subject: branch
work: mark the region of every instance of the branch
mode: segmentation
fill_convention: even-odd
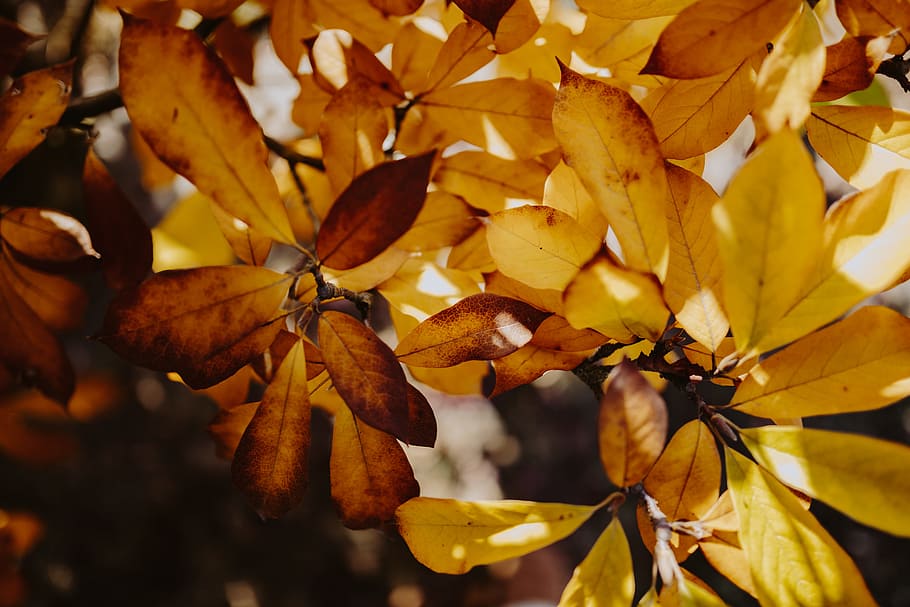
[[[910,93],[910,79],[908,79],[908,73],[910,73],[910,60],[904,59],[903,55],[896,55],[886,60],[881,62],[877,70],[878,73],[891,78],[897,81],[905,92]]]
[[[282,143],[264,134],[264,140],[269,150],[286,160],[291,166],[292,172],[295,164],[301,164],[323,172],[325,171],[325,166],[322,159],[301,154]]]

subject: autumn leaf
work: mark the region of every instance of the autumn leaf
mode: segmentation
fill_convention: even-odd
[[[479,22],[491,33],[495,35],[500,21],[517,0],[453,0],[456,5],[463,10],[466,15]]]
[[[436,89],[450,87],[472,74],[491,61],[497,55],[489,48],[492,43],[492,36],[479,22],[469,22],[457,24],[444,41],[433,64],[425,75],[425,81],[420,88],[427,93]]]
[[[402,504],[396,511],[395,516],[399,532],[418,561],[436,572],[455,574],[465,573],[475,566],[497,562],[526,554],[555,542],[569,535],[590,517],[599,507],[511,500],[469,502],[450,499],[419,497]]]
[[[663,207],[667,189],[663,160],[651,123],[639,105],[623,90],[582,76],[562,65],[562,78],[553,111],[553,125],[567,164],[575,170],[614,230],[622,248],[624,261],[630,268],[644,272],[652,272],[661,279],[666,275],[668,253],[667,230]]]
[[[1,256],[0,261],[0,279],[5,280],[9,286],[38,317],[45,324],[52,330],[74,330],[81,326],[88,305],[88,296],[81,286],[61,276],[38,271],[21,264],[8,256]]]
[[[178,372],[187,384],[195,388],[207,387],[227,377],[270,346],[285,316],[279,309],[293,278],[261,267],[227,266],[160,272],[135,288],[123,290],[110,305],[98,338],[121,356],[135,363],[157,370]]]
[[[60,404],[34,391],[28,391],[5,397],[0,405],[0,452],[6,456],[36,466],[46,466],[62,462],[72,458],[78,453],[80,446],[74,422]]]
[[[663,450],[667,432],[667,411],[664,401],[630,361],[624,359],[609,375],[605,391],[601,399],[598,430],[601,461],[610,480],[619,487],[626,487],[636,484],[644,478]]]
[[[426,397],[416,388],[408,382],[407,387],[408,411],[408,444],[415,446],[431,447],[435,446],[437,435],[437,424],[434,412]]]
[[[374,101],[382,106],[392,106],[404,99],[404,92],[392,73],[385,66],[370,50],[349,31],[338,29],[328,29],[320,32],[314,40],[308,40],[309,56],[315,82],[326,91],[333,94],[340,90],[352,80],[357,79],[361,81],[361,87],[367,90]]]
[[[101,257],[93,247],[89,233],[77,219],[63,212],[35,207],[16,207],[0,214],[0,238],[12,254],[20,261],[36,268],[51,271],[61,271],[91,268],[89,264]]]
[[[539,202],[543,193],[548,171],[546,166],[534,159],[504,159],[484,152],[472,151],[465,151],[443,158],[434,174],[433,181],[446,191],[459,195],[473,206],[492,213],[503,210],[508,206],[517,206],[518,201]]]
[[[215,443],[215,451],[217,456],[228,461],[232,460],[237,447],[245,431],[258,409],[260,402],[241,403],[232,408],[220,409],[208,426],[208,431]]]
[[[885,36],[893,33],[894,38],[888,51],[892,53],[903,53],[910,43],[910,37],[907,32],[910,27],[910,17],[907,12],[905,3],[900,0],[841,0],[835,4],[836,14],[841,23],[848,33],[853,36]]]
[[[615,516],[603,532],[581,564],[577,566],[560,599],[559,607],[627,607],[631,604],[635,589],[632,558],[627,539],[619,519]]]
[[[316,252],[323,264],[338,270],[347,270],[369,261],[386,249],[410,228],[423,206],[435,150],[419,156],[380,164],[356,178],[339,196],[321,226],[316,240]]]
[[[132,123],[156,154],[173,169],[187,178],[231,215],[236,216],[252,228],[280,242],[293,243],[294,239],[275,181],[267,167],[268,152],[262,139],[262,132],[228,71],[219,58],[192,32],[158,24],[125,15],[119,55],[120,90]],[[147,95],[148,90],[169,91],[167,96]]]
[[[572,352],[546,348],[536,345],[532,342],[510,354],[492,361],[492,365],[495,372],[495,384],[489,397],[493,398],[516,387],[530,383],[548,371],[553,370],[569,370],[573,369],[583,362],[587,356],[588,352]]]
[[[808,604],[856,606],[876,605],[851,559],[810,513],[803,508],[795,496],[768,473],[741,455],[726,449],[727,478],[741,526],[740,539],[751,566],[752,577],[759,600],[762,604],[788,607]]]
[[[578,0],[577,4],[583,9],[599,16],[618,19],[643,19],[651,17],[678,14],[695,0],[653,0],[644,3],[636,0],[625,0],[613,1],[608,6],[596,0]]]
[[[545,182],[542,201],[547,206],[560,210],[574,218],[585,232],[598,235],[603,239],[607,232],[608,224],[598,205],[585,188],[577,173],[561,160],[547,177]]]
[[[875,38],[846,36],[838,42],[826,47],[826,59],[823,79],[811,101],[819,102],[835,100],[852,92],[866,89],[872,83],[874,75],[883,58],[884,53],[890,40],[885,37]]]
[[[467,204],[463,198],[440,190],[436,190],[428,193],[423,207],[410,228],[402,237],[395,242],[395,247],[408,251],[431,251],[458,244],[480,227],[476,217],[477,210]]]
[[[341,406],[335,415],[330,464],[331,494],[343,523],[350,528],[357,529],[377,526],[381,523],[392,520],[399,505],[418,495],[420,490],[404,451],[394,437],[360,422],[348,408]]]
[[[388,15],[401,16],[412,14],[420,8],[425,0],[370,0],[370,3],[378,9],[384,14]]]
[[[257,231],[253,230],[243,221],[230,215],[219,206],[213,202],[211,208],[215,221],[237,258],[250,265],[264,265],[272,248],[272,240]]]
[[[0,77],[8,76],[25,54],[29,45],[42,37],[21,29],[18,24],[4,18],[0,18],[0,54]]]
[[[437,57],[445,42],[451,38],[455,30],[450,33],[448,38],[444,38],[441,33],[431,28],[432,21],[414,20],[404,24],[398,32],[392,45],[391,60],[391,70],[404,90],[409,91],[422,90],[430,70],[436,62]],[[472,24],[465,23],[457,25],[456,29]],[[474,24],[475,27],[485,33],[479,24]]]
[[[491,294],[483,293],[467,297],[454,305],[428,318],[401,340],[395,351],[400,361],[409,365],[431,367],[447,367],[471,360],[488,360],[502,357],[513,352],[530,341],[534,332],[548,314],[518,300]]]
[[[306,0],[275,0],[272,10],[272,17],[269,23],[269,31],[272,44],[276,54],[289,70],[296,75],[302,58],[307,51],[302,41],[318,34],[311,8]]]
[[[306,361],[302,343],[299,339],[288,353],[263,395],[255,414],[243,434],[233,456],[232,471],[234,482],[261,517],[275,518],[282,516],[302,500],[308,477],[308,453],[310,442],[310,408],[308,396]]]

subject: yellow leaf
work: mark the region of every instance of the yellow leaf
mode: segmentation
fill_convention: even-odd
[[[449,268],[471,273],[480,281],[482,274],[496,271],[496,265],[491,256],[487,245],[486,232],[486,227],[481,225],[476,231],[452,248],[446,261],[446,266]]]
[[[631,603],[635,589],[635,584],[631,552],[619,518],[614,517],[580,565],[574,571],[572,577],[563,591],[558,607],[628,607]]]
[[[319,32],[314,23],[315,16],[306,0],[275,0],[269,25],[269,35],[276,54],[292,74],[297,74],[301,59],[305,53],[306,49],[303,40],[316,36]]]
[[[480,225],[475,210],[460,197],[441,190],[437,190],[428,193],[424,204],[409,230],[395,242],[395,246],[406,251],[431,251],[460,243],[474,232]]]
[[[738,388],[731,403],[740,411],[768,418],[801,417],[869,410],[882,407],[910,394],[910,382],[907,378],[907,369],[910,362],[910,320],[887,308],[874,306],[862,308],[847,318],[803,338],[765,360],[752,369]]]
[[[547,177],[547,168],[538,161],[522,159],[513,160],[500,158],[484,152],[466,151],[443,158],[432,180],[443,189],[460,196],[473,206],[480,208],[492,213],[505,209],[507,204],[514,207],[519,200],[531,203],[539,203],[543,195],[545,181]]]
[[[910,168],[910,112],[888,107],[866,106],[856,107],[850,106],[830,105],[814,107],[806,125],[809,140],[813,147],[844,179],[857,188],[873,187],[887,173],[893,170]]]
[[[294,243],[293,234],[273,176],[267,166],[268,155],[259,125],[252,116],[244,98],[224,66],[193,32],[125,15],[119,58],[120,90],[132,123],[159,158],[188,179],[226,211],[261,233],[280,242]]]
[[[756,140],[761,141],[767,136],[784,128],[799,129],[810,115],[810,102],[824,75],[826,53],[817,19],[814,13],[804,2],[796,17],[762,65],[757,77],[755,107],[752,113],[756,129]]]
[[[641,374],[631,362],[624,360],[609,374],[606,389],[601,399],[598,426],[600,456],[608,478],[618,487],[629,487],[641,481],[652,467],[663,450],[667,432],[667,410],[663,399]]]
[[[489,217],[486,233],[489,250],[500,271],[507,276],[539,289],[565,289],[584,264],[602,247],[603,235],[590,234],[570,216],[554,208],[538,205],[526,205],[496,213]]]
[[[398,33],[392,46],[391,63],[391,70],[405,91],[417,91],[421,90],[434,63],[444,43],[440,37],[444,32],[438,32],[435,20],[422,17],[418,17],[404,25]]]
[[[298,339],[286,356],[263,394],[261,402],[241,438],[233,455],[232,472],[234,482],[245,495],[255,510],[263,517],[277,518],[285,514],[302,500],[306,488],[308,475],[308,454],[310,443],[310,407],[308,395],[306,362],[302,342]]]
[[[495,54],[491,48],[492,37],[487,29],[477,21],[458,24],[450,33],[443,44],[429,72],[424,72],[425,80],[420,90],[427,92],[452,86],[478,70],[494,59]]]
[[[763,605],[779,607],[830,607],[834,606],[857,607],[875,604],[861,575],[849,557],[813,516],[801,506],[798,499],[766,471],[736,452],[726,448],[726,467],[729,486],[741,525],[740,540],[750,563],[752,577],[759,602]]]
[[[558,17],[549,16],[534,36],[512,52],[497,55],[496,69],[497,77],[524,77],[528,75],[551,82],[559,82],[559,67],[552,59],[559,56],[566,57],[570,56],[575,45],[575,35]],[[561,7],[554,10],[575,11],[567,7]],[[543,0],[533,0],[538,3]]]
[[[540,347],[565,352],[586,352],[606,343],[607,338],[599,333],[588,329],[579,330],[572,327],[565,318],[554,314],[545,319],[534,333],[531,343]]]
[[[494,42],[497,53],[504,54],[510,53],[532,38],[539,30],[550,9],[551,0],[512,0],[509,10],[504,14],[495,31]]]
[[[466,572],[475,566],[497,562],[529,553],[553,543],[571,534],[597,510],[599,505],[585,506],[512,500],[469,502],[450,499],[419,497],[402,504],[395,513],[399,531],[417,560],[434,571],[441,573],[459,574]]]
[[[510,354],[492,361],[492,365],[495,372],[495,385],[488,397],[492,398],[516,387],[530,383],[548,371],[553,370],[571,370],[580,364],[587,356],[589,352],[568,352],[544,348],[532,342]]]
[[[722,271],[718,258],[718,247],[715,232],[710,221],[711,209],[719,198],[709,184],[696,175],[678,167],[668,164],[669,199],[666,207],[670,247],[670,259],[663,290],[665,301],[681,326],[696,340],[715,351],[726,336],[729,324],[720,303]]]
[[[271,239],[251,229],[245,222],[230,215],[212,201],[210,200],[212,213],[221,231],[237,258],[249,265],[264,265],[272,247]]]
[[[600,209],[586,189],[575,171],[561,160],[546,179],[543,196],[543,203],[566,213],[575,219],[582,229],[603,239],[607,232],[608,225],[606,219]]]
[[[368,90],[374,101],[382,106],[393,106],[404,99],[403,89],[389,69],[362,43],[350,31],[339,29],[328,29],[320,32],[316,39],[309,43],[309,57],[316,83],[325,90],[333,93],[341,89],[353,79],[360,79],[364,88]]]
[[[729,138],[753,107],[756,72],[766,51],[762,50],[745,59],[737,65],[721,73],[703,78],[687,80],[674,80],[654,90],[641,101],[641,105],[651,118],[664,155],[669,158],[683,159],[703,154],[715,148]]]
[[[848,33],[854,36],[882,36],[891,35],[895,36],[888,51],[897,54],[903,53],[910,43],[910,15],[904,0],[841,0],[835,3],[836,13],[838,18]]]
[[[677,15],[675,19],[663,31],[642,73],[657,74],[680,79],[701,78],[722,72],[736,65],[777,37],[802,4],[801,0],[747,0],[732,4],[724,0],[697,0]]]
[[[585,28],[579,36],[573,49],[589,65],[611,68],[628,61],[638,62],[638,70],[642,67],[658,35],[672,19],[665,16],[650,18],[629,18],[589,15],[585,24]]]
[[[212,212],[212,201],[200,192],[195,192],[176,202],[165,217],[151,232],[153,255],[152,269],[156,272],[167,270],[231,264],[234,260],[234,254],[230,245],[226,240]]]
[[[722,287],[725,307],[739,352],[745,354],[756,348],[775,325],[798,300],[804,286],[818,262],[822,237],[822,220],[825,202],[824,191],[811,159],[797,134],[785,129],[766,140],[733,178],[721,200],[714,206],[712,215],[717,229],[719,250],[724,272]]]
[[[656,342],[663,333],[669,318],[669,312],[664,304],[659,285],[651,276],[620,267],[605,256],[599,255],[586,265],[575,277],[566,289],[564,295],[564,315],[574,328],[592,328],[617,341],[628,342],[638,335]]]
[[[44,140],[48,129],[57,123],[66,108],[70,98],[73,63],[69,62],[28,73],[15,80],[0,98],[0,159],[0,176],[4,175],[17,163]]]
[[[743,429],[739,434],[758,463],[773,474],[782,482],[826,503],[864,524],[903,537],[910,537],[910,522],[907,517],[906,505],[910,499],[910,476],[906,473],[910,466],[910,446],[847,433],[777,426]]]
[[[611,1],[608,5],[596,0],[577,0],[579,7],[594,14],[619,19],[642,19],[650,17],[668,15],[677,15],[695,0],[652,0],[644,3],[639,0],[627,0]]]
[[[608,220],[620,243],[626,265],[635,270],[653,273],[661,279],[666,275],[668,259],[668,238],[664,209],[667,187],[664,165],[657,139],[649,119],[628,93],[618,88],[581,76],[563,65],[561,82],[553,112],[553,123],[566,163],[574,169]]]
[[[539,309],[549,311],[555,314],[563,314],[562,292],[554,289],[536,289],[505,275],[498,271],[494,271],[483,275],[485,284],[484,288],[485,292],[501,295],[526,302]]]
[[[660,598],[660,607],[725,607],[726,605],[704,582],[683,569],[683,575],[676,578],[674,584],[665,586],[661,589]]]
[[[314,75],[310,73],[298,75],[297,80],[300,87],[300,93],[295,100],[291,110],[291,118],[295,124],[301,127],[307,135],[316,135],[320,124],[322,113],[331,98],[331,94],[317,84]]]
[[[391,43],[401,26],[402,21],[384,14],[368,0],[309,0],[307,4],[314,17],[313,21],[326,29],[336,29],[348,31],[354,38],[362,43],[372,52],[377,52],[385,45]]]
[[[389,302],[391,307],[415,319],[414,325],[439,312],[455,304],[466,297],[480,292],[477,284],[461,271],[440,267],[433,262],[415,258],[406,260],[395,274],[378,286],[379,293]],[[413,326],[407,328],[408,333]]]

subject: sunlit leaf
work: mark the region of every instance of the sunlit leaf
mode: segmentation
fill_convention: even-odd
[[[589,233],[573,217],[556,209],[540,205],[526,205],[498,212],[489,217],[486,232],[489,250],[500,272],[535,288],[562,290],[569,284],[581,268],[602,247],[603,236]]]
[[[212,203],[211,207],[214,218],[224,236],[237,258],[250,265],[264,265],[272,248],[272,240],[257,231],[252,229],[243,221],[230,215],[216,204]]]
[[[638,0],[626,0],[612,1],[608,5],[596,0],[578,0],[577,4],[584,10],[606,17],[621,19],[640,19],[657,16],[668,15],[676,15],[695,0],[651,0],[645,3]]]
[[[871,85],[876,71],[882,60],[888,42],[888,38],[875,38],[846,36],[835,44],[826,47],[826,62],[822,81],[812,100],[817,102],[834,100],[855,91],[861,91]]]
[[[875,605],[862,577],[849,557],[812,515],[801,506],[797,498],[766,471],[734,451],[726,448],[726,466],[728,483],[741,524],[740,539],[751,566],[752,577],[760,603],[780,607],[815,605],[820,607],[837,605],[854,606]]]
[[[726,603],[701,580],[683,569],[682,576],[676,578],[673,584],[663,586],[660,593],[660,607],[726,607]]]
[[[315,40],[308,41],[310,62],[313,68],[315,82],[325,90],[332,93],[341,89],[352,80],[361,79],[363,88],[368,90],[374,101],[383,106],[394,105],[403,99],[404,95],[402,88],[388,68],[360,41],[349,31],[338,29],[328,29],[320,32]]]
[[[233,457],[232,470],[234,482],[262,517],[277,518],[285,514],[302,500],[308,477],[308,454],[310,442],[310,407],[308,395],[306,361],[302,343],[299,339],[284,359],[265,391],[257,409],[238,444]]]
[[[537,33],[550,11],[552,0],[507,0],[506,3],[511,5],[500,21],[495,31],[494,41],[497,53],[508,54],[520,47]]]
[[[448,36],[442,46],[421,87],[423,91],[429,92],[434,90],[451,86],[462,80],[493,60],[495,54],[490,47],[493,41],[489,31],[478,22],[468,22],[457,25]]]
[[[465,239],[480,226],[476,214],[477,210],[467,204],[463,198],[440,190],[436,190],[428,193],[423,207],[409,230],[400,239],[395,242],[395,246],[408,251],[430,251],[457,244]]]
[[[532,342],[510,354],[492,361],[492,365],[495,372],[495,386],[488,397],[492,398],[516,387],[530,383],[549,370],[571,370],[580,364],[587,356],[588,352],[571,352],[545,348],[536,345]]]
[[[294,242],[289,222],[274,179],[266,165],[268,155],[259,125],[252,116],[246,102],[221,60],[192,32],[139,19],[125,15],[119,58],[120,90],[132,123],[156,154],[176,171],[186,177],[227,212],[263,234],[282,242]],[[149,90],[168,91],[168,95],[148,95]]]
[[[312,13],[314,22],[326,29],[334,28],[347,31],[357,40],[364,44],[372,52],[378,51],[385,45],[392,41],[401,25],[401,20],[384,14],[372,4],[371,0],[308,0],[308,8]]]
[[[618,516],[612,519],[581,564],[577,566],[560,599],[559,607],[628,607],[631,603],[635,589],[632,558],[628,543]]]
[[[70,98],[73,63],[69,62],[28,73],[15,80],[0,98],[0,163],[0,176],[4,175],[17,163],[44,140],[48,129],[57,123],[66,108]]]
[[[396,513],[398,529],[417,560],[436,572],[455,574],[466,572],[475,566],[497,562],[526,554],[553,543],[572,533],[594,513],[599,507],[511,500],[477,502],[421,497],[410,500],[399,507]]]
[[[167,271],[157,274],[137,287],[122,291],[111,303],[98,338],[127,360],[156,370],[177,371],[188,385],[195,388],[207,387],[224,379],[270,346],[285,316],[279,309],[293,278],[261,267],[229,266]]]
[[[404,25],[398,33],[392,46],[391,63],[391,70],[405,91],[416,91],[423,88],[430,70],[434,64],[444,42],[440,37],[441,33],[435,30],[435,20],[418,17]],[[446,40],[451,39],[451,32]]]
[[[671,20],[667,15],[650,18],[606,18],[588,14],[584,29],[573,46],[573,50],[588,63],[592,65],[608,67],[614,72],[619,72],[619,66],[627,64],[634,66],[633,72],[637,81],[637,73],[643,66],[658,36]],[[656,83],[654,77],[647,77],[653,87]]]
[[[392,520],[399,505],[418,495],[420,490],[404,451],[395,438],[360,421],[345,407],[340,407],[335,416],[330,464],[331,494],[342,521],[348,527],[357,529],[377,526],[381,523]]]
[[[482,293],[467,297],[454,305],[428,318],[402,339],[395,351],[400,361],[409,365],[432,367],[447,367],[471,360],[490,360],[510,354],[530,341],[534,332],[548,314],[520,301],[496,295]]]
[[[681,12],[661,34],[643,72],[683,79],[700,78],[719,73],[738,64],[775,38],[802,4],[799,0],[750,0],[731,4],[723,0],[697,0]]]
[[[809,154],[796,134],[785,129],[765,141],[734,177],[721,199],[713,208],[713,219],[717,228],[718,246],[724,271],[722,286],[724,305],[738,349],[743,354],[755,348],[794,304],[816,265],[820,254],[825,200],[824,191]]]
[[[900,0],[839,0],[835,5],[837,17],[850,35],[855,36],[885,36],[891,34],[895,35],[888,52],[903,53],[910,43],[910,14],[904,1]]]
[[[380,164],[357,177],[338,197],[319,230],[316,243],[316,252],[322,262],[336,270],[347,270],[371,260],[387,248],[410,228],[423,206],[435,150],[419,156]]]
[[[606,234],[608,225],[606,219],[600,209],[584,186],[577,173],[561,160],[547,177],[544,188],[543,199],[544,204],[564,212],[573,217],[584,230],[603,239]]]
[[[194,268],[202,266],[223,265],[232,264],[237,256],[227,241],[212,211],[214,204],[212,200],[197,191],[176,202],[171,208],[168,213],[151,231],[153,254],[152,270],[156,272],[165,270]]]
[[[575,170],[611,225],[622,248],[624,261],[632,269],[653,273],[662,279],[666,274],[668,255],[667,231],[664,208],[667,186],[663,162],[658,143],[649,119],[638,104],[624,90],[581,76],[563,65],[562,79],[553,112],[553,123],[566,163]]]
[[[603,465],[609,479],[617,486],[628,487],[641,481],[652,467],[663,450],[667,432],[667,412],[665,403],[657,392],[640,373],[632,362],[624,359],[609,375],[605,392],[601,399],[598,427],[600,454]]]
[[[562,300],[563,292],[553,289],[536,289],[505,275],[498,271],[484,274],[485,292],[504,296],[523,301],[539,309],[562,315],[564,310]]]
[[[0,238],[17,258],[40,269],[57,270],[76,269],[101,256],[92,247],[90,235],[86,229],[75,217],[59,211],[34,207],[17,207],[0,214]]]
[[[272,17],[269,23],[269,32],[273,47],[278,57],[293,74],[297,74],[300,61],[306,51],[303,40],[317,35],[318,31],[313,22],[313,17],[309,4],[306,0],[275,0],[272,9]]]
[[[473,206],[492,212],[501,211],[508,204],[515,205],[515,201],[524,200],[531,202],[540,202],[548,172],[546,167],[536,160],[513,160],[503,159],[483,152],[465,151],[442,159],[433,179],[441,188],[460,196]]]
[[[441,267],[430,261],[413,258],[406,261],[395,274],[379,286],[379,291],[392,307],[414,319],[413,325],[407,328],[408,333],[419,322],[455,304],[465,297],[479,293],[478,285],[465,272]]]

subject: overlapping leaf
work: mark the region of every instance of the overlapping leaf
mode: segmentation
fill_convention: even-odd
[[[560,599],[559,607],[629,607],[634,594],[635,584],[631,552],[619,518],[614,518],[603,532],[580,565],[574,571],[572,577],[565,588]]]
[[[466,151],[444,158],[434,176],[434,180],[442,189],[460,196],[472,205],[490,212],[496,212],[506,208],[507,204],[515,205],[517,201],[539,202],[543,194],[544,184],[547,177],[547,168],[538,161],[525,159],[503,159],[484,152]]]
[[[12,254],[23,262],[37,268],[54,271],[83,268],[101,256],[93,247],[88,231],[77,219],[63,212],[35,207],[17,207],[0,214],[0,238]]]

